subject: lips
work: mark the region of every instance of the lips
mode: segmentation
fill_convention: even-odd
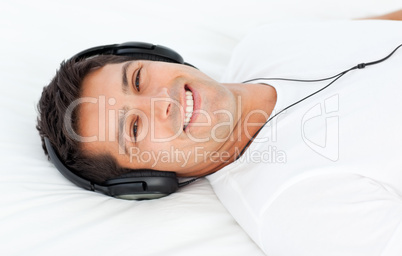
[[[185,88],[185,97],[183,106],[184,108],[184,121],[183,130],[187,129],[186,128],[189,124],[193,115],[194,107],[194,101],[193,94],[186,86]]]

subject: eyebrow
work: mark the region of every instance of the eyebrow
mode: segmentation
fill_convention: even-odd
[[[129,90],[128,80],[127,75],[127,71],[129,67],[133,62],[132,61],[130,62],[125,63],[122,67],[122,90],[124,94],[127,94]]]
[[[128,146],[123,135],[126,134],[122,131],[125,131],[125,128],[126,114],[129,110],[127,106],[125,106],[122,108],[124,109],[119,111],[118,124],[118,141],[119,147],[124,148],[125,151],[125,154],[128,154],[129,150]],[[123,146],[124,144],[124,147]]]
[[[129,110],[127,106],[124,106],[122,111],[123,112],[119,111],[118,124],[118,143],[120,148],[124,148],[125,152],[125,154],[128,154],[128,148],[127,144],[123,135],[124,135],[125,128],[126,114]],[[126,62],[122,67],[121,73],[122,79],[122,91],[125,95],[129,93],[129,88],[127,72],[128,69],[133,62],[134,61],[129,61],[131,62]]]

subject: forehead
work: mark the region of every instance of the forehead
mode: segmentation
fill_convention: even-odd
[[[116,64],[108,64],[100,68],[96,69],[92,71],[83,79],[82,86],[82,90],[81,97],[89,97],[103,93],[107,93],[109,91],[114,91],[117,87],[121,86],[122,78],[122,67],[125,63],[120,63]]]
[[[118,100],[122,95],[121,82],[122,84],[122,66],[125,63],[119,63],[117,64],[108,64],[92,71],[84,78],[82,85],[82,90],[78,112],[79,119],[78,130],[79,128],[78,134],[83,137],[93,138],[94,142],[83,143],[84,148],[97,151],[103,151],[117,141],[117,137],[113,132],[109,134],[109,127],[116,127],[117,123],[117,118],[109,115],[109,110],[114,110],[117,114],[120,106],[117,104]]]

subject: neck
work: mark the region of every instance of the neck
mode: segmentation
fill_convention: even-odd
[[[221,150],[228,152],[228,156],[227,161],[223,161],[210,172],[210,173],[214,172],[231,163],[241,156],[240,154],[249,146],[249,142],[256,136],[261,127],[265,124],[272,112],[275,106],[277,98],[276,90],[272,86],[265,84],[225,84],[232,92],[236,98],[238,113],[235,127],[229,139],[223,146]]]

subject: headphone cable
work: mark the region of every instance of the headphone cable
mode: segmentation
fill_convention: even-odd
[[[361,63],[353,67],[333,76],[327,78],[319,79],[308,79],[304,80],[300,79],[276,78],[256,78],[245,81],[241,83],[246,83],[255,81],[260,80],[277,80],[297,82],[316,82],[329,80],[335,78],[329,84],[325,86],[305,97],[291,104],[277,113],[266,121],[257,131],[250,139],[240,153],[236,158],[235,161],[239,159],[243,154],[247,148],[266,124],[274,118],[280,114],[288,109],[309,98],[322,91],[327,88],[343,76],[349,72],[356,69],[362,69],[368,66],[378,64],[386,60],[392,56],[402,45],[401,44],[395,48],[390,54],[383,58],[378,60],[366,63]]]
[[[192,183],[198,180],[199,179],[200,179],[206,176],[205,174],[204,176],[200,176],[200,177],[193,178],[184,182],[178,183],[179,188],[180,187],[183,187]]]

